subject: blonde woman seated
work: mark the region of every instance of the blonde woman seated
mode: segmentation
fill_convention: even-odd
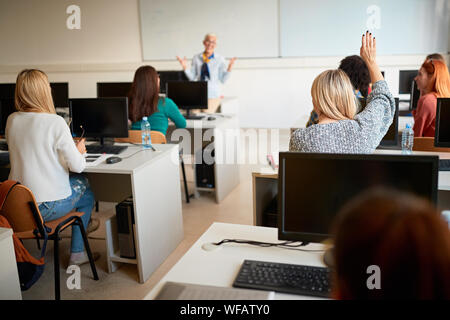
[[[372,153],[383,138],[393,120],[395,109],[395,101],[382,75],[376,62],[376,41],[367,31],[362,37],[362,45],[360,51],[360,55],[368,67],[373,85],[371,94],[369,95],[366,108],[356,116],[357,104],[352,85],[349,78],[343,70],[328,70],[317,76],[312,85],[311,92],[314,109],[319,116],[319,123],[306,128],[302,128],[295,131],[290,140],[290,151],[326,153]]]

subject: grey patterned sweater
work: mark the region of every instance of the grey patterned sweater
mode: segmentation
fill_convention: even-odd
[[[295,131],[291,137],[289,149],[293,151],[324,153],[348,153],[359,154],[364,153],[368,154],[373,152],[383,138],[392,122],[395,111],[395,102],[393,97],[385,80],[381,80],[374,83],[372,93],[369,95],[366,107],[363,111],[356,115],[353,120],[342,120],[332,123],[313,125],[307,128],[301,128]]]

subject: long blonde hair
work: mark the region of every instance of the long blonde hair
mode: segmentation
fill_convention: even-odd
[[[322,114],[331,119],[338,120],[353,119],[356,113],[357,108],[355,94],[350,80],[344,71],[338,69],[336,70],[328,70],[323,72],[316,77],[312,85],[311,92],[312,99],[315,110],[320,115]]]
[[[27,112],[56,113],[52,97],[50,85],[47,76],[43,71],[35,69],[25,69],[18,74],[16,82],[15,93],[15,107],[17,111]]]

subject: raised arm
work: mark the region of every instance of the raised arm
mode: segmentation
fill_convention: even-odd
[[[373,85],[373,92],[369,95],[366,107],[362,112],[355,116],[355,120],[359,123],[368,140],[373,143],[373,148],[377,147],[379,143],[386,133],[393,119],[395,111],[395,101],[389,90],[388,86],[381,73],[376,61],[376,41],[372,34],[367,31],[362,37],[362,42],[360,51],[360,55],[367,65]]]

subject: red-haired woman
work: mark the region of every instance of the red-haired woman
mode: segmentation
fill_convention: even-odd
[[[414,135],[417,137],[435,137],[435,122],[436,114],[437,98],[446,97],[450,97],[450,78],[448,69],[443,61],[433,59],[429,59],[423,63],[415,79],[418,89],[422,93],[417,105],[417,109],[413,111],[414,121]]]

